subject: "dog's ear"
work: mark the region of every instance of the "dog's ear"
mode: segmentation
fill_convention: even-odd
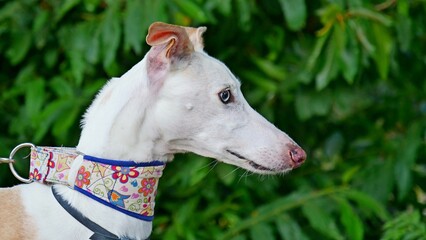
[[[168,24],[160,22],[155,22],[149,27],[148,34],[146,40],[147,44],[154,48],[159,48],[166,58],[179,57],[190,53],[195,50],[184,27]]]
[[[148,54],[147,70],[150,86],[156,86],[157,89],[161,86],[165,76],[172,67],[179,67],[192,52],[194,52],[194,47],[184,27],[158,22],[154,22],[149,28],[146,40],[147,44],[151,46],[151,49]]]
[[[201,27],[195,28],[189,27],[185,27],[185,29],[196,51],[202,51],[204,47],[204,42],[202,37],[203,33],[207,30],[207,28],[203,26]]]

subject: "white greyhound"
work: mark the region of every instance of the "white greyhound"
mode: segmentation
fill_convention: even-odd
[[[240,90],[240,83],[223,63],[204,52],[202,35],[206,27],[193,28],[177,26],[156,22],[151,25],[146,40],[152,48],[142,60],[121,77],[111,79],[100,92],[84,116],[82,133],[77,148],[78,156],[69,165],[68,186],[36,183],[24,184],[0,190],[0,239],[148,239],[152,230],[152,222],[140,216],[149,214],[126,209],[122,210],[104,202],[110,200],[122,201],[145,196],[144,202],[153,208],[153,193],[146,179],[131,180],[146,172],[157,172],[157,176],[149,175],[148,180],[160,177],[164,162],[171,161],[175,153],[190,152],[209,157],[261,174],[283,173],[301,165],[307,155],[290,137],[270,123],[249,106]],[[84,195],[80,187],[101,181],[85,178],[101,168],[106,169],[109,165],[113,182],[139,184],[139,192],[122,195],[110,188],[105,201],[85,196],[96,190],[87,190]],[[127,192],[130,185],[121,185],[120,189]],[[32,180],[41,180],[36,173],[32,173]],[[130,162],[134,164],[120,166],[121,162]],[[143,163],[148,163],[148,170],[144,169]],[[59,168],[62,163],[56,163]]]

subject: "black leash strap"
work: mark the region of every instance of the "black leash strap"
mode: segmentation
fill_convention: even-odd
[[[124,237],[121,238],[108,231],[92,221],[86,217],[80,212],[69,204],[57,191],[53,186],[52,188],[52,192],[55,198],[62,207],[72,216],[83,225],[95,233],[88,239],[93,240],[131,240],[130,238]]]

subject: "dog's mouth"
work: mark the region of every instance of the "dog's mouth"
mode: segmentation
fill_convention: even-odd
[[[273,169],[269,168],[266,167],[258,164],[251,160],[250,160],[238,153],[227,149],[226,151],[236,157],[243,160],[247,161],[249,165],[255,169],[262,171],[276,172]]]

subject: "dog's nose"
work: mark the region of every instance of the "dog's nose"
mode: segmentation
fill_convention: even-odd
[[[306,154],[304,150],[300,147],[296,145],[292,145],[290,146],[289,147],[289,154],[291,159],[293,163],[293,167],[298,167],[304,162],[306,158]]]

